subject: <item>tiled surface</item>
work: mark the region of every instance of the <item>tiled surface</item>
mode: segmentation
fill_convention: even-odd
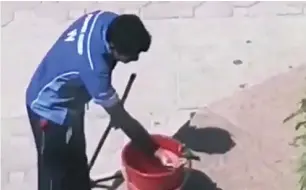
[[[33,71],[43,56],[66,26],[82,14],[97,9],[111,10],[121,13],[133,13],[141,16],[153,37],[152,47],[148,53],[141,56],[140,63],[129,65],[119,66],[114,73],[114,85],[121,94],[130,73],[135,71],[138,75],[126,105],[133,115],[143,123],[153,133],[174,134],[189,117],[190,112],[200,110],[193,122],[202,127],[207,126],[207,119],[234,134],[236,145],[232,150],[224,155],[210,155],[199,153],[203,160],[194,166],[205,173],[222,188],[228,190],[268,190],[277,189],[283,190],[294,189],[293,162],[295,153],[287,144],[293,135],[290,128],[281,126],[281,119],[294,108],[305,87],[306,41],[306,31],[305,2],[58,2],[1,2],[2,39],[1,58],[2,121],[1,136],[2,187],[6,190],[23,189],[36,189],[35,151],[24,107],[24,92]],[[116,131],[108,140],[93,171],[94,175],[112,172],[120,167],[120,150],[127,140],[120,131]],[[91,104],[86,116],[88,147],[88,154],[91,155],[108,121],[107,117],[101,108]],[[233,64],[234,60],[241,60],[243,64],[239,65]]]
[[[140,15],[144,19],[167,19],[171,18],[173,19],[190,18],[188,19],[197,18],[217,18],[230,17],[234,16],[236,12],[244,11],[246,13],[242,16],[251,17],[274,16],[305,16],[303,10],[306,4],[305,2],[258,2],[254,1],[212,2],[195,1],[183,2],[173,2],[169,1],[161,2],[153,2],[147,1],[137,2],[133,1],[127,2],[120,1],[114,2],[97,2],[93,1],[83,2],[22,2],[15,1],[11,2],[2,2],[2,27],[14,21],[14,12],[24,10],[33,11],[37,17],[47,17],[58,20],[65,20],[74,19],[82,14],[96,9],[109,10],[121,13],[132,13]]]

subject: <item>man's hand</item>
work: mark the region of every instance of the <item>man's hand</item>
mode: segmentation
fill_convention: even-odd
[[[175,168],[179,168],[180,167],[186,163],[186,159],[180,157],[174,153],[168,150],[161,148],[159,148],[154,154],[155,157],[159,159],[162,164],[167,167]]]

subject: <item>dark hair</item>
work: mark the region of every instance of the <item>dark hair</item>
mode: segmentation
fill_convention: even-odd
[[[141,52],[145,52],[149,49],[151,42],[151,36],[138,16],[130,14],[123,14],[114,19],[109,26],[106,36],[106,40],[110,43],[112,43],[114,47],[113,48],[119,53],[125,55],[132,56],[136,56]]]

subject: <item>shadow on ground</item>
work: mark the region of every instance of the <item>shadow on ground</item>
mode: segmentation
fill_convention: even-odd
[[[213,182],[207,175],[202,172],[198,170],[192,169],[189,174],[190,175],[187,181],[182,190],[223,190],[219,188],[218,188],[216,184],[216,183]]]
[[[233,141],[232,136],[227,130],[220,128],[223,126],[204,126],[195,126],[191,125],[191,120],[190,118],[172,137],[178,140],[184,144],[190,149],[194,151],[208,154],[224,154],[229,151],[235,146],[235,142]],[[223,190],[218,188],[216,183],[211,179],[204,173],[198,170],[194,169],[187,169],[189,176],[182,190]],[[107,190],[114,190],[121,186],[124,180],[121,178],[114,180],[112,185]]]
[[[220,128],[223,126],[205,126],[206,123],[200,124],[204,126],[195,126],[191,125],[191,120],[190,118],[173,136],[173,137],[186,145],[189,149],[194,151],[209,154],[224,154],[234,148],[236,144],[232,138],[232,136],[227,130]],[[204,173],[200,171],[195,169],[191,169],[189,178],[182,190],[223,190],[218,188],[217,184]],[[191,114],[191,119],[195,115]]]
[[[235,143],[232,138],[232,135],[227,131],[223,129],[218,127],[214,127],[196,128],[196,126],[192,126],[190,125],[190,121],[188,121],[172,136],[176,139],[183,143],[189,148],[197,152],[201,152],[209,154],[223,154],[227,152],[232,149],[235,145]]]

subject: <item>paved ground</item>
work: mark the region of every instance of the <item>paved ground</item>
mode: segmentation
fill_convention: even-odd
[[[294,109],[305,88],[306,64],[305,48],[306,18],[306,2],[300,2],[108,2],[63,2],[57,3],[43,2],[1,2],[2,40],[1,57],[2,67],[1,78],[2,82],[1,111],[2,132],[1,137],[2,186],[5,190],[24,189],[35,189],[35,152],[24,108],[24,90],[33,71],[43,56],[66,26],[81,14],[98,8],[117,11],[121,13],[130,12],[140,15],[153,36],[153,44],[149,53],[141,57],[139,63],[127,66],[121,66],[115,71],[114,82],[117,89],[122,92],[130,73],[135,71],[138,75],[135,84],[127,102],[127,108],[152,132],[173,135],[185,142],[201,156],[201,161],[196,163],[193,180],[187,185],[203,189],[203,172],[223,190],[283,190],[294,189],[296,181],[293,173],[296,151],[288,146],[293,132],[290,127],[283,126],[280,121]],[[115,131],[108,141],[94,169],[93,176],[119,169],[121,148],[127,140],[120,131]],[[101,133],[108,122],[107,116],[96,105],[91,105],[87,113],[88,154],[91,155]],[[190,122],[203,130],[186,127],[180,128],[189,118],[190,112],[198,112]],[[208,127],[222,128],[232,134],[235,145],[230,151],[228,146],[231,141],[223,130]],[[217,142],[210,142],[215,139],[221,140]],[[209,190],[215,188],[205,186]]]

